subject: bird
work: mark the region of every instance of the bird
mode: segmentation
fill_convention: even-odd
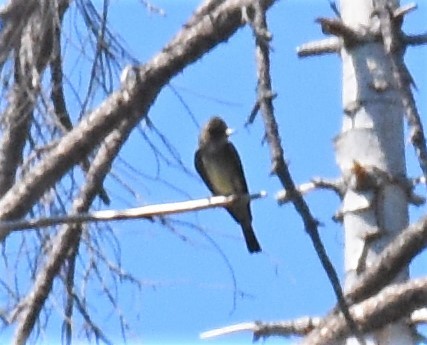
[[[241,195],[248,194],[248,189],[241,161],[238,153],[235,147],[228,139],[232,131],[221,117],[217,116],[213,116],[202,129],[199,136],[198,147],[195,153],[194,162],[196,170],[213,195]],[[226,209],[234,219],[241,226],[248,251],[252,254],[262,251],[252,226],[252,217],[249,200],[247,198],[237,199],[232,205],[226,207]]]

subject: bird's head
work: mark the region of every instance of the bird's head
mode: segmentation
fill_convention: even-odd
[[[201,142],[205,142],[213,140],[216,141],[223,140],[227,140],[228,136],[232,134],[233,130],[229,128],[223,119],[218,116],[213,116],[207,123],[204,127],[201,133],[200,140]]]

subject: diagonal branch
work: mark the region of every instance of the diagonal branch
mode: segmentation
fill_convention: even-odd
[[[27,20],[23,20],[14,13],[24,3],[11,4],[7,15],[3,14],[6,24],[5,36],[9,27],[14,27],[17,22],[26,23],[25,26],[17,25],[20,40],[10,37],[12,41],[5,48],[6,50],[1,54],[7,54],[7,49],[15,49],[14,75],[15,80],[10,93],[8,104],[3,115],[2,132],[2,137],[0,141],[0,197],[4,195],[14,184],[18,167],[22,161],[22,155],[25,144],[28,138],[33,116],[33,112],[39,92],[41,76],[49,60],[52,49],[51,41],[57,15],[53,4],[49,1],[29,1],[22,10]]]
[[[53,282],[64,262],[68,257],[68,277],[69,281],[74,275],[74,264],[78,249],[83,228],[81,222],[73,222],[63,227],[63,228],[52,241],[52,247],[46,265],[38,272],[32,288],[21,304],[24,307],[19,316],[19,321],[15,337],[16,344],[25,343],[31,333],[38,318],[41,310],[53,286]],[[73,202],[72,212],[79,218],[81,214],[88,211],[99,189],[98,187],[110,169],[111,165],[126,137],[122,132],[122,128],[119,127],[110,134],[103,143],[91,167],[88,172],[86,182],[81,191],[79,196]],[[66,286],[68,297],[68,302],[66,308],[66,313],[71,316],[74,303],[72,280]],[[65,323],[65,328],[66,338],[71,339],[71,328],[69,323]]]
[[[379,329],[389,324],[397,321],[405,317],[409,317],[411,313],[427,304],[427,278],[420,278],[399,284],[391,285],[385,288],[376,295],[365,300],[355,305],[351,306],[350,311],[352,316],[361,332],[366,333]],[[314,330],[302,341],[301,345],[325,345],[333,343],[348,336],[351,332],[344,317],[340,314],[334,314],[323,320],[320,326]]]
[[[354,310],[355,303],[359,303],[362,307],[367,298],[371,298],[380,300],[381,292],[378,292],[384,288],[384,292],[389,288],[384,287],[391,282],[398,273],[411,262],[411,260],[427,246],[427,217],[424,217],[417,223],[410,226],[401,232],[382,252],[378,258],[359,278],[354,284],[351,291],[346,294],[346,299],[348,303],[353,305],[350,309]],[[322,329],[326,329],[337,322],[337,308],[334,308],[322,321],[320,326],[313,331],[314,335],[310,335],[310,340],[320,336]],[[400,308],[407,311],[406,301]],[[412,306],[417,301],[409,301]],[[410,285],[412,281],[405,283]],[[306,344],[312,344],[308,340]],[[424,277],[424,284],[426,284]]]
[[[395,237],[392,241],[382,252],[376,261],[360,276],[346,296],[350,304],[358,302],[374,294],[391,282],[398,273],[411,262],[414,257],[420,253],[427,245],[427,217],[421,218],[421,220],[405,229]]]
[[[311,240],[323,267],[331,283],[339,305],[349,325],[355,335],[358,335],[357,329],[349,313],[348,308],[339,280],[338,276],[327,254],[320,237],[318,230],[318,222],[313,216],[301,193],[298,192],[287,165],[285,161],[276,119],[274,114],[272,85],[271,82],[270,69],[269,42],[270,36],[267,26],[265,11],[259,3],[254,3],[255,10],[253,28],[256,39],[256,55],[258,70],[258,87],[257,85],[258,98],[257,102],[262,113],[266,132],[267,141],[270,146],[272,165],[272,171],[279,179],[288,194],[293,196],[292,201],[295,208],[300,215],[303,221],[305,229]]]

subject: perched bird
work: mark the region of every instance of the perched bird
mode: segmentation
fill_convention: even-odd
[[[232,143],[228,141],[228,137],[231,133],[231,131],[220,117],[215,116],[211,118],[201,131],[199,138],[199,145],[195,155],[195,168],[207,186],[214,195],[237,195],[248,194],[248,190],[241,162],[237,151]],[[236,222],[241,225],[248,250],[251,253],[260,252],[261,248],[258,242],[251,224],[252,218],[249,201],[243,199],[237,201],[226,208]]]

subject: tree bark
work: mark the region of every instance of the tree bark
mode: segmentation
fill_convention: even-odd
[[[349,183],[342,206],[345,235],[345,290],[349,291],[363,272],[375,262],[382,251],[398,233],[408,225],[408,204],[406,192],[402,182],[406,176],[403,123],[403,109],[400,99],[399,89],[394,78],[392,62],[381,39],[368,40],[362,43],[352,44],[345,39],[341,52],[343,75],[343,105],[344,111],[342,131],[335,141],[336,157],[340,169]],[[365,0],[342,0],[340,13],[344,25],[357,32],[363,34],[366,29],[374,31],[381,25],[377,11],[379,1]],[[365,335],[366,344],[413,344],[413,340],[408,326],[402,322],[397,322],[371,334]],[[408,268],[399,273],[393,282],[402,282],[408,279]],[[398,1],[388,1],[387,6],[395,9],[398,5]],[[354,339],[349,339],[347,344],[354,344]]]

